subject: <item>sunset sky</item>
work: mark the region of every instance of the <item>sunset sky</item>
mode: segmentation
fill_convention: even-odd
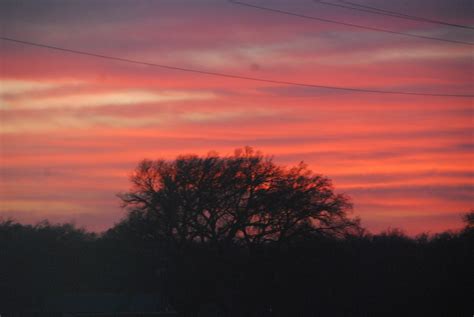
[[[396,226],[411,234],[460,228],[462,214],[473,208],[473,98],[398,95],[355,92],[277,84],[225,78],[146,66],[74,54],[0,40],[0,217],[32,223],[46,218],[53,222],[72,221],[91,230],[105,230],[125,215],[115,194],[129,189],[128,176],[140,160],[147,158],[173,158],[180,154],[205,154],[213,149],[224,156],[239,147],[250,146],[274,157],[277,163],[290,166],[303,160],[315,171],[331,178],[337,192],[348,193],[354,204],[354,215],[361,217],[363,225],[373,232]],[[354,88],[440,94],[473,94],[472,45],[416,38],[306,19],[234,4],[226,0],[98,1],[5,0],[0,2],[1,36],[26,41],[134,60],[185,68],[281,81]],[[299,14],[394,31],[465,42],[474,42],[474,30],[381,15],[321,4],[311,0],[283,1],[248,0],[247,2]],[[471,0],[353,0],[358,3],[436,20],[473,26]]]

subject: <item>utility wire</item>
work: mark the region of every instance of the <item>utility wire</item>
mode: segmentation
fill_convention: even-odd
[[[165,69],[201,74],[206,75],[259,82],[296,86],[303,87],[329,89],[343,91],[366,93],[387,94],[422,96],[445,97],[473,98],[474,95],[468,94],[422,93],[402,91],[379,90],[337,86],[333,86],[314,84],[296,82],[275,80],[262,78],[244,76],[227,73],[215,72],[201,70],[167,65],[147,62],[118,57],[71,49],[55,46],[27,41],[20,40],[6,37],[0,37],[0,40],[49,49],[63,52],[94,57],[128,63],[143,65]]]
[[[329,23],[337,24],[356,28],[369,30],[374,31],[406,36],[423,39],[440,41],[445,42],[459,44],[474,46],[474,43],[454,40],[440,38],[420,35],[394,31],[386,29],[364,26],[356,24],[344,22],[323,18],[296,13],[273,8],[256,5],[238,1],[232,0],[228,0],[229,2],[234,4],[253,8],[271,12],[313,20]]]
[[[354,2],[342,0],[341,1],[350,5],[350,6],[346,5],[333,3],[322,1],[315,0],[316,2],[321,4],[344,8],[376,14],[383,15],[391,16],[405,19],[410,20],[419,21],[448,26],[467,29],[474,29],[473,27],[467,25],[463,25],[432,19],[411,15],[409,15],[393,11],[383,9],[371,6],[359,4]]]
[[[378,15],[387,16],[405,19],[413,21],[419,21],[417,22],[423,21],[424,23],[424,20],[420,18],[408,17],[405,16],[401,14],[395,13],[385,13],[384,11],[375,9],[365,9],[364,6],[361,8],[357,7],[353,7],[358,5],[351,2],[345,2],[344,0],[344,3],[348,3],[352,5],[347,5],[336,3],[326,2],[322,0],[313,0],[318,4],[326,5],[330,6],[348,9],[363,12],[365,12]]]

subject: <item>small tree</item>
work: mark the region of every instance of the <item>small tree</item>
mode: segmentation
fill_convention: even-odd
[[[464,214],[462,218],[465,225],[461,232],[464,235],[468,237],[472,237],[474,234],[474,210],[470,210],[470,211],[465,214]]]
[[[118,227],[122,226],[146,239],[170,241],[179,247],[192,242],[209,243],[216,246],[227,246],[231,244],[243,244],[249,247],[269,242],[280,244],[288,242],[296,238],[315,233],[333,235],[341,235],[358,228],[358,221],[349,219],[346,214],[352,207],[346,195],[334,193],[331,182],[328,178],[312,173],[303,162],[293,168],[287,169],[276,165],[270,157],[265,157],[248,147],[242,150],[236,150],[234,155],[221,157],[212,152],[205,157],[191,155],[178,157],[175,161],[155,160],[145,160],[140,163],[131,177],[132,187],[130,191],[119,195],[125,207],[129,208],[129,214]]]
[[[467,213],[463,215],[463,222],[464,222],[466,227],[465,228],[466,230],[470,230],[474,229],[474,210],[472,210]]]

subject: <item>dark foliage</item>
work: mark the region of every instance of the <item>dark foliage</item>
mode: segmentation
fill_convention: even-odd
[[[0,306],[2,312],[31,310],[38,306],[42,299],[50,295],[100,293],[132,294],[137,293],[162,293],[179,312],[193,316],[257,316],[391,316],[399,314],[415,316],[457,316],[468,315],[472,309],[472,284],[470,279],[473,250],[473,229],[467,226],[459,232],[409,238],[396,230],[377,235],[349,235],[342,238],[319,236],[307,237],[284,249],[269,244],[250,249],[237,245],[223,251],[216,251],[211,244],[191,244],[177,256],[170,256],[161,246],[145,241],[133,240],[114,231],[101,236],[89,234],[70,225],[53,225],[45,223],[35,226],[29,226],[7,221],[0,223]]]

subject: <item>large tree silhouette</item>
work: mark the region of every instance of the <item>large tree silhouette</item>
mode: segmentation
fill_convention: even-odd
[[[203,158],[195,155],[181,156],[174,161],[156,160],[145,160],[140,163],[131,177],[132,187],[129,192],[118,195],[130,212],[117,229],[124,228],[142,236],[142,238],[170,242],[179,247],[194,242],[201,242],[220,247],[236,243],[252,247],[269,242],[281,245],[307,235],[315,234],[326,235],[342,235],[358,227],[358,221],[348,217],[348,213],[351,209],[351,204],[345,195],[334,193],[330,179],[312,172],[302,163],[290,169],[276,165],[270,157],[266,157],[248,147],[242,150],[236,150],[234,155],[222,157],[212,152]]]

